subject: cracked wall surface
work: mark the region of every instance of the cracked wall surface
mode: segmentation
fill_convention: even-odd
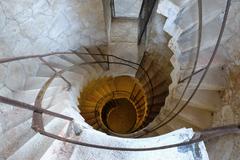
[[[137,18],[139,14],[141,8],[142,2],[144,0],[114,0],[115,8],[115,13],[117,17],[135,17]]]
[[[155,52],[160,54],[168,59],[170,59],[173,54],[169,47],[168,48],[168,43],[170,39],[170,37],[163,29],[166,19],[166,18],[159,14],[155,13],[156,14],[153,14],[148,25],[148,31],[147,48],[150,52]]]
[[[240,41],[240,15],[239,11],[240,7],[240,2],[234,1],[233,0],[230,10],[227,22],[226,29],[232,34],[231,38],[221,45],[225,52],[225,54],[229,60],[228,66],[227,64],[228,82],[229,82],[228,87],[225,91],[223,98],[224,105],[221,110],[214,115],[214,119],[213,126],[219,126],[231,124],[240,124],[240,108],[239,110],[240,104],[240,49],[239,45]],[[240,135],[227,135],[222,137],[212,140],[206,143],[207,149],[209,153],[209,159],[228,160],[239,160],[240,140]]]
[[[102,0],[20,0],[0,0],[0,57],[6,57],[27,55],[48,53],[54,51],[68,51],[79,48],[82,46],[105,44],[107,40],[106,35]],[[8,63],[0,66],[1,79],[0,80],[1,87],[6,87],[9,89],[13,90],[22,88],[27,76],[34,76],[38,68],[39,60],[25,60],[12,63]]]
[[[0,3],[0,47],[1,55],[5,55],[14,54],[14,55],[34,53],[44,53],[52,51],[62,51],[79,48],[82,45],[88,45],[101,44],[106,42],[105,25],[103,13],[102,0],[30,0],[26,1],[10,0],[2,0]]]

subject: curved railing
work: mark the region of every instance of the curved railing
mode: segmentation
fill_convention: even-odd
[[[146,78],[150,85],[152,96],[154,93],[152,83],[150,78],[146,70],[140,64],[127,60],[124,59],[114,55],[106,54],[81,53],[75,52],[77,51],[73,51],[71,52],[59,52],[40,55],[24,56],[10,58],[6,58],[0,59],[0,64],[12,62],[21,60],[38,58],[43,62],[52,70],[56,73],[53,75],[48,79],[40,90],[37,96],[34,104],[32,110],[34,111],[32,128],[37,131],[42,129],[44,128],[42,120],[42,113],[44,113],[52,115],[61,118],[61,116],[62,115],[57,113],[55,114],[46,110],[42,109],[42,101],[45,94],[48,88],[55,78],[59,76],[61,78],[68,84],[68,89],[72,88],[71,87],[71,83],[61,75],[66,71],[70,71],[73,69],[78,66],[91,65],[98,64],[119,65],[123,65],[131,68],[137,71],[140,67],[144,74],[144,78]],[[59,71],[56,71],[48,62],[43,59],[45,57],[57,55],[72,55],[70,54],[75,54],[79,56],[81,55],[102,56],[106,56],[107,61],[100,61],[84,62],[79,64],[75,64],[69,67],[63,69]],[[32,105],[27,104],[23,104],[25,105],[19,107],[21,107],[27,109]],[[63,118],[69,120],[74,120],[70,117],[62,116]],[[119,136],[124,136],[121,134],[113,134]],[[120,62],[114,61],[116,60],[121,60]],[[9,102],[12,99],[8,99]],[[23,103],[21,102],[20,102],[16,104]],[[4,98],[8,98],[6,97],[1,97]],[[110,61],[110,57],[112,58]],[[154,100],[152,97],[152,101]],[[14,102],[14,100],[11,101]]]
[[[164,146],[145,148],[126,148],[106,146],[99,145],[87,143],[82,142],[73,140],[50,133],[45,131],[42,120],[42,114],[47,114],[52,116],[70,121],[74,120],[73,118],[41,108],[43,98],[46,91],[48,87],[54,79],[58,76],[62,78],[69,86],[69,90],[71,87],[71,83],[66,80],[61,74],[72,69],[77,65],[71,66],[60,71],[56,71],[56,70],[48,64],[47,65],[56,73],[52,76],[48,80],[40,90],[35,101],[35,104],[33,105],[7,98],[7,97],[0,96],[0,102],[7,104],[25,109],[34,111],[33,118],[32,128],[37,132],[48,137],[49,137],[74,144],[90,147],[103,149],[125,151],[144,151],[164,149],[169,148],[187,145],[214,138],[227,134],[240,133],[240,125],[232,125],[209,129],[198,132],[194,134],[193,138],[186,142]],[[165,125],[175,118],[187,105],[195,94],[203,80],[216,54],[224,31],[231,2],[231,0],[227,0],[224,17],[218,39],[216,44],[212,55],[207,65],[204,69],[204,72],[197,85],[193,92],[186,102],[181,106],[180,110],[175,113],[171,116],[178,106],[178,103],[174,108],[174,110],[170,114],[165,117],[164,121],[155,126],[151,128],[146,127],[139,131],[135,133],[129,135],[136,137],[140,137],[147,133],[151,132]],[[198,44],[196,57],[192,73],[188,78],[187,85],[179,101],[181,100],[187,89],[191,80],[193,75],[195,74],[195,70],[198,59],[201,42],[202,20],[202,5],[201,0],[198,0],[199,8],[199,23]],[[33,58],[39,58],[42,62],[48,63],[41,58],[53,55],[68,54],[76,54],[72,52],[59,52],[57,53],[53,53],[41,55],[23,56],[19,57],[9,58],[0,59],[0,64],[10,62],[26,59]],[[87,62],[79,64],[77,66],[106,63],[109,64],[119,64],[128,66],[132,68],[138,69],[129,64],[136,65],[144,70],[144,68],[139,64],[118,57],[113,55],[105,55],[109,61],[109,57],[113,57],[123,61],[124,62],[115,62],[103,61]],[[99,55],[103,56],[103,54],[90,54],[92,55]],[[148,75],[149,83],[151,81]],[[88,54],[90,53],[80,53],[83,54]]]
[[[186,86],[178,102],[172,111],[167,115],[165,119],[152,129],[150,130],[152,131],[156,130],[161,127],[164,126],[174,119],[188,104],[191,100],[197,91],[205,77],[213,61],[216,54],[222,38],[227,20],[228,15],[231,4],[231,0],[227,0],[225,11],[222,23],[218,37],[217,41],[210,59],[206,66],[202,70],[204,71],[200,79],[192,93],[187,100],[180,108],[175,114],[174,112],[178,106],[184,95],[190,83],[192,78],[194,75],[195,71],[198,61],[199,54],[201,45],[202,25],[202,0],[198,0],[199,19],[199,24],[198,41],[197,52],[196,57],[191,75],[188,77],[188,81]],[[174,113],[174,115],[170,117],[170,114],[172,114]]]
[[[103,122],[101,115],[99,111],[100,111],[100,106],[102,106],[102,101],[106,100],[108,96],[108,99],[113,99],[117,97],[119,97],[119,95],[122,95],[123,98],[129,97],[128,101],[129,100],[134,106],[136,111],[137,112],[142,109],[143,108],[145,108],[146,103],[140,104],[138,107],[138,104],[134,103],[134,100],[130,98],[132,93],[128,91],[122,90],[117,90],[115,91],[110,92],[112,93],[107,94],[102,97],[97,101],[94,113],[95,113],[95,118],[97,118],[97,116],[100,116],[100,121],[99,123],[97,119],[97,122],[98,126],[103,129],[106,133],[108,133],[112,135],[118,135],[118,134],[114,132],[109,129],[108,128],[108,127],[103,124],[100,123]],[[146,109],[142,112],[145,114],[143,114],[140,119],[142,119],[136,123],[133,128],[137,128],[133,130],[138,130],[138,129],[146,119],[147,116]],[[120,137],[123,134],[119,134]],[[137,113],[137,117],[139,116],[138,113]]]

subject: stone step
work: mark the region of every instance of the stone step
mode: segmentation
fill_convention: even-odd
[[[164,15],[164,16],[169,18],[172,17],[177,16],[177,15],[181,10],[184,7],[188,4],[189,4],[189,0],[181,0],[183,1],[175,0],[162,0],[164,1],[160,1],[158,5],[157,12],[158,13]]]
[[[199,108],[206,108],[206,107],[210,109],[211,110],[217,110],[221,109],[222,105],[222,101],[219,92],[215,91],[207,90],[198,90],[194,96],[191,100],[189,104],[192,106],[195,106]],[[188,89],[183,98],[182,101],[187,101],[188,97],[189,97],[193,90],[192,89]],[[177,99],[181,97],[180,96],[182,92],[176,91],[173,96],[173,98]]]
[[[97,132],[88,130],[83,131],[79,138],[86,142],[90,143],[94,142],[96,144],[117,147],[126,147],[131,148],[136,147],[140,148],[141,147],[146,148],[146,146],[151,147],[159,146],[187,141],[189,139],[193,136],[193,131],[190,129],[182,129],[160,136],[148,138],[135,139],[125,138],[121,138],[105,135]],[[161,159],[173,159],[177,160],[186,159],[190,159],[192,160],[197,158],[192,156],[195,152],[195,149],[188,152],[179,152],[178,148],[173,148],[169,149],[152,151],[144,152],[131,152],[117,151],[101,150],[92,148],[90,149],[86,147],[79,146],[75,148],[71,160],[80,159],[88,159],[93,157],[97,160],[104,159],[115,159],[120,156],[123,158],[127,157],[127,159],[134,159],[143,160],[154,159],[154,157],[161,157]],[[201,154],[203,159],[208,159],[207,153],[205,149],[204,145],[201,141],[198,145],[199,145],[200,150],[198,150]]]
[[[73,65],[72,63],[59,57],[60,56],[52,56],[44,58],[52,67],[60,69],[64,69]]]
[[[91,55],[96,62],[100,62],[99,64],[103,70],[107,71],[108,69],[108,63],[100,63],[103,62],[107,61],[107,57],[103,55],[102,56],[103,52],[100,47],[100,46],[98,47],[94,46],[90,46],[86,48],[89,53],[91,53]],[[100,55],[95,55],[95,54],[99,54]]]
[[[138,29],[138,23],[137,19],[135,20],[131,20],[118,18],[114,18],[112,19],[111,28],[111,41],[114,42],[122,42],[137,43]]]
[[[18,91],[14,93],[14,99],[20,101],[27,103],[32,104],[35,102],[36,98],[39,93],[39,91],[42,89],[36,89],[32,90]],[[55,94],[57,94],[63,91],[65,87],[66,86],[60,86],[58,87],[48,87],[48,88],[45,93],[44,96],[44,98],[46,98],[50,97]]]
[[[77,54],[77,56],[78,56],[85,62],[95,62],[96,60],[94,58],[88,50],[87,48],[89,47],[82,47],[81,50],[76,52],[76,53],[80,52],[78,53],[89,53],[87,54]],[[102,68],[100,64],[93,64],[90,66],[94,67],[94,69],[98,71],[102,71]]]
[[[35,159],[36,160],[41,158],[42,156],[46,151],[52,144],[54,140],[54,139],[44,136],[38,133],[26,143],[12,155],[9,157],[8,158],[9,160],[32,159],[32,160]],[[66,131],[67,127],[70,124],[66,121],[64,121],[57,118],[54,119],[54,120],[45,127],[46,131],[61,136],[65,136]]]
[[[40,89],[49,78],[50,77],[28,77],[25,83],[25,85],[24,89],[27,90],[31,90]],[[66,81],[65,83],[61,78],[55,78],[53,82],[50,85],[50,87],[64,86],[66,85]]]
[[[164,15],[167,19],[164,25],[163,30],[168,33],[168,34],[172,36],[177,35],[175,34],[179,32],[179,28],[176,24],[175,21],[177,17],[181,10],[182,10],[192,3],[191,1],[187,0],[177,1],[179,0],[162,0],[164,1],[160,1],[158,5],[157,13]]]
[[[184,40],[187,36],[191,34],[195,34],[198,35],[199,23],[198,19],[197,18],[194,22],[187,25],[188,24],[183,24],[183,26],[178,26],[178,24],[174,24],[177,25],[178,29],[176,32],[178,34],[174,34],[175,39],[178,39],[179,36],[179,40]],[[209,27],[211,24],[211,23],[220,21],[221,19],[222,14],[222,10],[214,10],[209,13],[209,15],[204,15],[206,16],[202,18],[202,27],[205,28]]]
[[[226,89],[228,83],[227,78],[228,77],[226,72],[224,66],[214,66],[209,69],[200,86],[199,89],[204,90],[210,90],[221,91],[225,89]],[[202,71],[194,75],[193,76],[189,86],[190,89],[194,89],[197,85],[205,70]],[[181,80],[187,77],[191,74],[191,70],[187,71],[186,70],[181,72],[180,78]],[[188,79],[186,79],[186,80],[179,84],[178,86],[179,90],[182,90],[183,92],[183,89],[186,85],[188,81]]]
[[[44,154],[41,158],[40,160],[69,160],[71,157],[76,146],[75,144],[68,143],[56,140],[53,143]],[[71,139],[79,140],[78,139],[78,138],[71,137]]]
[[[168,44],[168,47],[172,50],[177,58],[182,54],[189,53],[189,52],[191,53],[192,51],[197,49],[197,43],[194,43],[190,42],[191,40],[187,41],[193,44],[186,44],[186,46],[183,45],[176,42],[176,40],[172,38],[172,40],[171,38]],[[207,49],[213,49],[215,46],[218,36],[219,35],[212,36],[211,37],[209,33],[208,37],[210,38],[203,38],[205,39],[201,45],[200,49],[200,53],[201,52]],[[219,44],[222,44],[226,42],[232,36],[230,32],[229,32],[225,34],[224,35],[221,40],[221,43]]]
[[[183,53],[179,56],[178,57],[178,61],[182,70],[184,69],[188,69],[193,68],[194,63],[196,58],[196,52],[197,52],[196,48],[194,49],[193,49]],[[230,63],[229,58],[229,56],[225,53],[227,53],[226,49],[221,45],[220,45],[217,52],[216,56],[214,58],[213,62],[211,63],[211,67],[216,66],[223,66],[221,65],[226,64]],[[206,66],[209,61],[211,56],[213,52],[213,47],[209,47],[211,48],[206,48],[206,49],[201,51],[199,54],[197,66],[197,68],[201,68]]]
[[[194,105],[190,102],[187,106],[189,108],[196,108],[198,109],[207,111],[213,113],[217,111],[219,110],[215,107],[211,106],[207,105],[209,106],[199,105]],[[179,100],[180,99],[172,98],[171,97],[171,101],[168,103],[173,107],[175,107]],[[178,107],[179,105],[179,107],[184,105],[186,101],[182,100],[184,101],[180,101]]]
[[[97,74],[96,70],[91,66],[89,65],[85,65],[83,66],[75,66],[71,68],[71,70],[65,72],[62,74],[67,74],[65,73],[70,72],[78,74],[81,76],[85,77],[87,79],[86,81],[91,79],[94,78],[98,77],[102,72],[98,72]],[[41,65],[39,68],[37,75],[39,77],[50,77],[54,75],[54,72],[51,70],[45,65]]]
[[[209,127],[211,127],[213,117],[211,113],[212,112],[205,111],[207,110],[202,110],[197,108],[191,107],[186,107],[183,111],[178,114],[178,118],[181,119],[186,122],[192,125],[192,126],[196,126],[196,127],[201,129],[205,129]],[[173,112],[176,113],[176,111]]]
[[[31,129],[32,121],[32,117],[24,122],[9,130],[4,134],[0,136],[2,139],[2,141],[0,143],[0,155],[7,158],[17,150],[36,134],[34,130]],[[65,106],[61,104],[56,105],[49,108],[48,110],[55,112],[60,113],[65,109]],[[54,118],[55,117],[43,115],[44,123],[44,125],[46,125],[50,123]],[[11,140],[11,141],[9,140],[10,138]]]
[[[215,18],[204,26],[202,29],[202,37],[201,46],[205,46],[209,44],[208,43],[213,41],[213,44],[216,43],[216,39],[218,38],[219,32],[221,25],[222,21],[221,18],[217,18],[219,17]],[[180,50],[184,50],[187,48],[191,48],[192,46],[196,46],[198,37],[198,30],[197,30],[190,32],[186,32],[177,38],[173,38],[176,39],[176,43],[178,43],[178,46]],[[232,33],[231,33],[226,29],[224,33],[223,39],[228,39],[231,37]]]
[[[24,122],[29,119],[32,115],[32,111],[27,110],[19,108],[14,108],[14,109],[6,111],[7,112],[0,113],[0,125],[2,126],[0,131],[3,133],[4,133],[10,129]],[[56,105],[57,104],[62,103],[63,100],[68,100],[70,95],[69,94],[68,92],[64,92],[57,94],[47,98],[43,99],[42,104],[42,108],[48,109],[49,108]],[[33,106],[33,103],[32,104]]]
[[[184,31],[184,30],[188,29],[198,23],[198,4],[196,0],[193,0],[190,4],[192,5],[189,5],[180,13],[175,22],[176,22],[176,25]],[[218,12],[220,15],[220,12],[224,10],[225,6],[225,1],[221,0],[213,0],[209,1],[207,0],[203,0],[202,2],[203,22],[204,25],[205,18],[214,17],[216,16],[216,12]]]
[[[84,63],[84,60],[80,58],[80,57],[75,54],[70,54],[72,55],[59,55],[60,58],[65,60],[66,61],[67,61],[73,64],[79,64]]]
[[[120,43],[110,43],[109,46],[109,53],[116,56],[132,62],[136,64],[139,60],[138,53],[138,47],[136,43],[132,43],[122,42]],[[110,68],[113,74],[118,75],[122,74],[135,75],[136,72],[138,67],[137,65],[124,61],[116,58],[110,57],[110,62],[114,62],[123,63],[125,64],[110,64]]]

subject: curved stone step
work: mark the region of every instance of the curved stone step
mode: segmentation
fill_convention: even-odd
[[[27,103],[32,104],[34,103],[36,98],[38,94],[41,89],[36,89],[32,90],[18,91],[14,93],[14,99],[20,101]],[[45,93],[44,98],[46,98],[50,97],[55,94],[57,94],[64,90],[65,86],[60,86],[58,87],[48,87],[48,88]]]
[[[102,69],[100,73],[100,71],[96,71],[93,66],[94,66],[94,64],[92,65],[87,65],[77,66],[77,65],[71,68],[72,69],[65,72],[71,72],[76,73],[80,75],[85,75],[83,76],[87,78],[88,79],[89,79],[97,77],[97,75],[101,74],[102,73]],[[37,75],[39,77],[49,77],[53,76],[55,72],[53,71],[47,66],[43,64],[44,65],[40,65],[38,70]],[[59,69],[54,68],[58,71],[61,69]]]
[[[163,30],[168,33],[168,34],[172,36],[178,32],[179,32],[179,28],[176,24],[175,21],[177,17],[177,16],[180,12],[182,10],[192,2],[188,0],[177,1],[179,0],[163,0],[159,2],[157,12],[158,13],[163,15],[168,18],[167,19],[164,25]]]
[[[222,101],[219,92],[215,91],[207,90],[198,90],[195,95],[191,100],[189,104],[192,106],[197,106],[199,108],[204,108],[206,107],[210,109],[211,110],[215,108],[215,110],[217,110],[221,109],[222,105]],[[188,89],[184,97],[183,97],[182,101],[186,101],[192,92],[192,89]],[[174,92],[176,93],[172,96],[176,99],[178,99],[180,97],[180,93],[182,92]]]
[[[198,23],[198,5],[197,0],[193,0],[191,4],[186,7],[185,8],[179,15],[175,21],[177,26],[183,30],[183,31],[192,27],[197,23]],[[203,24],[205,23],[205,19],[211,18],[216,16],[216,12],[220,13],[222,11],[225,9],[225,1],[221,0],[213,0],[209,1],[207,0],[203,0],[202,3],[203,20]]]
[[[60,56],[49,56],[51,57],[47,57],[43,59],[48,62],[52,67],[56,68],[63,69],[67,67],[69,67],[73,65],[72,63],[59,57]],[[67,54],[66,56],[68,56]]]
[[[93,54],[91,55],[94,60],[94,61],[98,62],[102,62],[107,61],[107,56],[105,56],[103,55],[103,51],[101,49],[99,45],[99,47],[95,46],[88,46],[90,47],[86,47],[87,51],[91,54]],[[109,69],[108,67],[108,63],[100,63],[97,65],[101,66],[102,69],[105,70],[105,71]],[[100,54],[98,55],[94,55],[95,54]]]
[[[71,157],[75,148],[76,147],[78,147],[74,144],[72,144],[56,140],[55,140],[52,145],[48,149],[41,158],[40,160],[69,160]],[[71,137],[71,139],[79,140],[78,139],[78,138]]]
[[[201,46],[207,46],[209,42],[212,42],[213,40],[213,44],[216,43],[216,40],[218,37],[222,21],[222,19],[218,17],[217,17],[205,25],[202,29],[202,37]],[[178,38],[174,38],[178,44],[179,49],[182,51],[187,48],[191,48],[192,46],[196,46],[197,42],[198,32],[198,30],[196,30],[192,32],[187,32],[184,34],[183,34]],[[232,34],[226,29],[224,32],[223,40],[226,40],[230,38]]]
[[[175,0],[163,0],[159,2],[157,10],[158,13],[163,15],[169,18],[171,17],[175,17],[180,11],[180,10],[188,4],[189,4],[189,0],[181,0],[183,1]]]
[[[2,133],[2,134],[9,130],[10,129],[15,127],[29,119],[32,115],[32,111],[14,107],[12,110],[10,110],[0,113],[0,126],[1,126],[0,130]],[[60,103],[61,104],[63,100],[68,100],[70,95],[69,94],[68,92],[64,92],[57,94],[47,98],[43,99],[42,104],[42,108],[43,108],[47,109],[55,105]]]
[[[41,88],[44,84],[49,78],[50,77],[28,77],[25,83],[25,85],[24,89],[27,90],[33,90]],[[65,83],[61,78],[55,78],[53,82],[50,85],[50,87],[56,87],[64,85],[66,85],[66,81]]]
[[[79,64],[84,62],[84,60],[80,58],[80,57],[75,54],[70,54],[72,55],[59,55],[60,58],[65,60],[66,61],[67,61],[73,64]]]
[[[32,121],[32,117],[24,122],[9,130],[7,132],[0,136],[2,140],[0,143],[0,155],[6,158],[8,157],[21,147],[23,145],[32,137],[37,133],[31,129]],[[60,104],[59,104],[49,108],[48,110],[55,112],[60,113],[64,110],[64,105]],[[43,115],[44,123],[44,125],[46,125],[50,123],[54,118],[55,117]]]
[[[87,130],[83,131],[80,137],[81,141],[92,143],[109,146],[130,147],[128,148],[135,147],[141,147],[145,148],[146,146],[150,147],[170,144],[177,143],[184,141],[192,137],[193,133],[191,129],[180,129],[162,136],[155,137],[151,138],[145,138],[137,139],[123,138],[125,139],[105,135],[98,133],[94,131]],[[105,159],[134,159],[143,160],[154,159],[154,157],[158,157],[162,160],[169,159],[173,159],[177,160],[184,159],[197,159],[193,155],[195,152],[194,148],[188,152],[182,152],[180,148],[173,148],[169,149],[152,151],[144,152],[133,152],[115,151],[95,149],[93,148],[90,149],[86,147],[78,146],[74,151],[73,155],[72,160],[77,159],[88,159],[94,156],[96,160]],[[207,153],[203,143],[199,143],[200,151],[203,159],[208,159]],[[115,158],[120,156],[122,158]]]
[[[197,18],[194,22],[189,25],[185,24],[182,25],[184,26],[178,26],[178,24],[176,24],[178,27],[178,32],[175,32],[178,34],[172,35],[176,38],[174,39],[178,39],[177,37],[179,37],[179,39],[184,41],[184,38],[187,38],[188,35],[196,35],[198,34],[198,30],[199,26],[198,27],[199,22]],[[209,13],[211,15],[206,15],[203,12],[204,16],[202,19],[202,27],[205,28],[211,27],[211,23],[212,23],[216,22],[221,21],[222,13],[224,11],[220,10],[214,10]],[[181,16],[178,17],[181,19]]]
[[[210,105],[211,106],[207,105],[209,106],[201,105],[194,105],[193,103],[189,102],[190,103],[186,106],[189,108],[196,108],[198,109],[207,111],[213,113],[217,111],[219,110],[215,107]],[[171,98],[171,102],[170,100],[169,105],[172,106],[168,108],[172,108],[175,107],[179,100],[178,98]],[[185,100],[181,100],[183,101],[180,101],[179,106],[178,104],[179,107],[184,105],[186,101]]]
[[[184,69],[188,69],[193,68],[194,63],[196,56],[197,48],[184,52],[179,56],[178,57],[178,61],[180,65],[180,68],[184,70]],[[211,65],[211,67],[219,66],[223,66],[223,64],[230,64],[229,55],[225,54],[227,53],[227,51],[221,44],[218,49],[217,53]],[[200,69],[206,66],[213,52],[214,47],[210,47],[201,51],[198,58],[197,68],[195,69]]]
[[[225,70],[224,66],[212,66],[208,71],[199,88],[199,89],[204,90],[212,90],[221,91],[227,88],[228,81],[227,78],[228,76],[226,71]],[[198,83],[202,75],[205,70],[202,71],[198,73],[193,76],[189,86],[190,89],[194,89]],[[184,79],[184,78],[189,76],[191,73],[191,71],[183,70],[180,76],[180,80]],[[183,90],[184,86],[185,87],[188,80],[188,79],[185,80],[176,87],[180,89],[178,90]]]
[[[197,128],[204,129],[211,127],[213,117],[211,113],[212,112],[205,111],[207,110],[203,110],[196,108],[190,107],[186,107],[183,111],[178,114],[178,118],[181,119],[186,122],[192,125],[192,126],[196,126]]]
[[[41,158],[42,156],[46,151],[52,144],[54,140],[54,139],[41,135],[38,133],[26,143],[12,155],[7,159],[11,160],[15,160],[26,159],[37,160]],[[66,132],[66,127],[70,124],[66,122],[68,121],[63,121],[57,118],[45,127],[46,131],[59,135],[64,136]]]

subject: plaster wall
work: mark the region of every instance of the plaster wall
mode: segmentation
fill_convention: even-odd
[[[227,88],[223,94],[223,100],[224,104],[221,110],[214,115],[214,119],[213,126],[220,126],[230,124],[240,124],[240,108],[239,110],[240,102],[240,49],[239,45],[240,41],[240,12],[239,14],[240,6],[240,2],[232,1],[232,5],[231,5],[229,13],[227,22],[226,29],[232,36],[226,42],[220,45],[225,50],[225,55],[229,61],[226,65],[227,65],[227,72],[228,74],[227,79],[229,83]],[[209,158],[215,160],[215,159],[222,160],[239,160],[240,140],[240,135],[226,135],[228,136],[221,137],[210,141],[206,143],[206,147],[209,154]]]
[[[0,0],[0,58],[7,57],[28,55],[48,53],[52,51],[69,51],[73,49],[78,49],[82,46],[105,44],[107,41],[102,0],[26,0],[22,1],[16,0]],[[0,87],[6,87],[12,90],[22,89],[26,79],[29,75],[34,76],[38,68],[39,60],[26,60],[0,65],[0,72],[1,76],[0,81]]]

